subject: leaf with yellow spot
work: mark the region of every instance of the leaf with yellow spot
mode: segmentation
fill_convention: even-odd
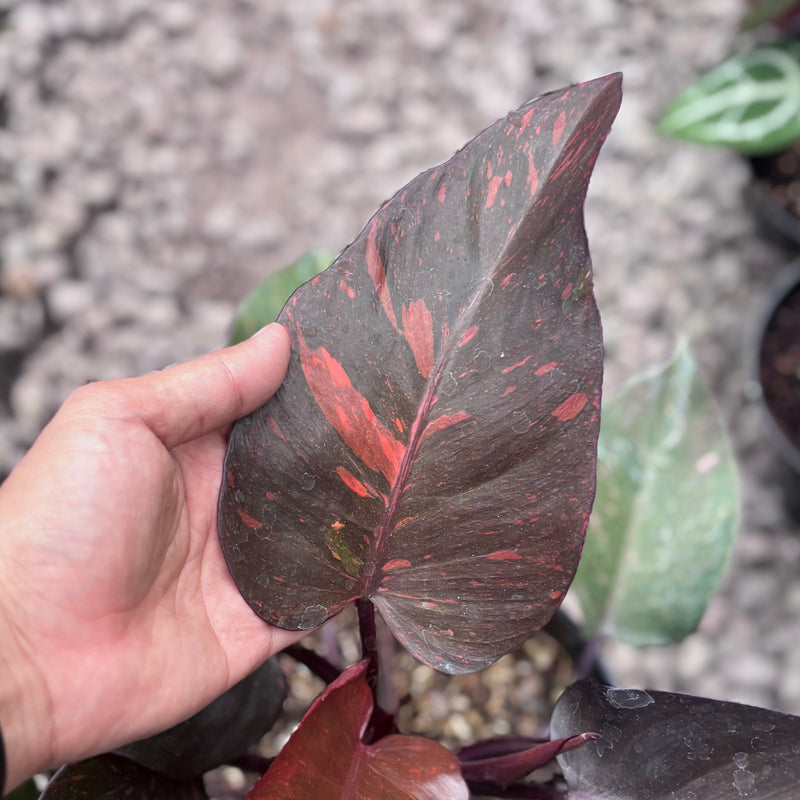
[[[551,618],[575,572],[594,493],[602,365],[602,334],[591,287],[591,266],[583,218],[583,204],[591,172],[620,102],[621,76],[613,75],[537,98],[486,129],[447,162],[418,176],[385,203],[329,268],[296,291],[278,316],[293,340],[292,356],[284,386],[266,405],[236,424],[231,434],[219,512],[220,540],[233,578],[253,609],[274,625],[289,629],[314,628],[359,598],[370,598],[395,636],[421,661],[447,673],[481,670],[521,643]]]

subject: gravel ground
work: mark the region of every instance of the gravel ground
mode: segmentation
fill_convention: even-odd
[[[141,373],[219,347],[226,339],[235,304],[260,278],[312,247],[341,248],[356,235],[378,204],[418,172],[444,159],[487,124],[536,94],[620,69],[626,75],[623,108],[596,168],[586,211],[607,345],[607,394],[639,369],[669,355],[679,337],[688,335],[735,439],[744,498],[741,533],[722,591],[712,604],[697,634],[678,647],[640,651],[609,644],[604,655],[618,682],[752,702],[800,714],[800,582],[800,536],[779,505],[774,465],[746,392],[748,344],[767,287],[791,255],[761,237],[742,197],[748,171],[735,155],[659,139],[652,126],[670,98],[732,47],[741,0],[440,0],[435,4],[417,0],[191,0],[0,0],[0,472],[7,473],[69,391],[86,381]]]

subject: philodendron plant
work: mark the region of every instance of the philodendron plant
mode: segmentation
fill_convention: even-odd
[[[587,551],[591,561],[576,583],[588,631],[648,642],[674,640],[693,630],[724,563],[736,522],[736,492],[730,455],[688,354],[626,389],[611,405],[601,433],[602,340],[583,220],[583,201],[593,166],[619,106],[621,77],[613,75],[539,97],[486,129],[446,163],[417,177],[382,206],[357,239],[325,269],[293,293],[279,315],[294,345],[286,380],[274,399],[233,426],[219,498],[219,537],[232,577],[254,611],[273,625],[294,630],[313,630],[353,603],[357,608],[364,657],[344,671],[300,645],[289,650],[328,683],[274,761],[231,754],[244,751],[265,729],[218,709],[176,731],[58,771],[41,798],[206,798],[200,774],[217,763],[234,763],[262,774],[247,796],[253,800],[462,800],[472,797],[633,800],[795,797],[800,776],[800,719],[744,706],[576,681],[555,708],[550,738],[482,741],[456,753],[431,740],[398,731],[395,711],[381,704],[377,608],[389,632],[421,662],[449,675],[482,670],[551,622],[576,572],[595,494],[599,434],[600,489]],[[285,686],[269,665],[236,705],[272,716]],[[537,780],[529,774],[558,757],[564,776]],[[291,269],[323,269],[327,257]],[[665,514],[660,491],[667,486],[672,504]],[[245,306],[258,317],[259,299]]]

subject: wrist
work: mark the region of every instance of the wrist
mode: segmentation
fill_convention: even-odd
[[[0,796],[10,791],[34,774],[52,766],[51,729],[48,697],[38,671],[26,656],[12,627],[2,613],[3,606],[0,602],[0,726],[5,756],[5,786],[0,787]]]

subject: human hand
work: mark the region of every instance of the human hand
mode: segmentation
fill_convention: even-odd
[[[280,386],[289,359],[288,337],[283,327],[273,324],[245,343],[142,377],[91,384],[74,391],[0,489],[0,722],[8,761],[7,791],[36,771],[105,751],[164,729],[191,715],[301,635],[271,628],[249,608],[229,575],[217,538],[216,510],[229,424],[263,404]]]

